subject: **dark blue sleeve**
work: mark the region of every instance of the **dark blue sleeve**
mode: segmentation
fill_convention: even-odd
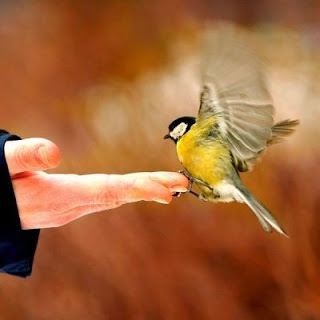
[[[31,274],[34,254],[36,249],[40,230],[36,229],[32,230],[22,230],[20,222],[19,215],[14,192],[5,157],[4,148],[6,141],[11,140],[20,140],[18,136],[12,135],[3,130],[0,130],[0,272],[4,272],[10,274],[22,277],[26,277]]]

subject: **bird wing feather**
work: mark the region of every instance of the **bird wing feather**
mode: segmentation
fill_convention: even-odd
[[[200,98],[200,105],[198,121],[213,116],[217,116],[219,128],[223,136],[228,143],[236,165],[239,164],[239,171],[247,171],[254,161],[265,148],[272,135],[274,109],[271,97],[266,87],[261,65],[254,50],[250,46],[249,37],[239,28],[228,24],[224,24],[205,34],[201,71],[203,86]]]

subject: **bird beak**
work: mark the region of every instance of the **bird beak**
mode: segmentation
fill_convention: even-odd
[[[170,138],[170,134],[166,134],[163,138],[164,139],[166,139]]]

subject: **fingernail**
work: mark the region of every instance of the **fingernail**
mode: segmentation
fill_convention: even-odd
[[[170,190],[172,193],[176,192],[178,193],[183,192],[187,192],[187,188],[180,186],[174,186],[176,187],[171,187]]]
[[[154,201],[161,204],[169,204],[169,202],[163,199],[153,199],[153,201]]]

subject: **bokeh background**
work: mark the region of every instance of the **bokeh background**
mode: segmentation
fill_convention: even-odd
[[[172,144],[162,139],[171,120],[178,116],[197,114],[200,87],[196,74],[197,49],[195,45],[197,37],[220,18],[237,22],[245,26],[255,34],[259,52],[265,56],[268,81],[277,111],[276,119],[299,118],[302,122],[297,132],[285,142],[270,149],[253,172],[243,176],[247,185],[276,215],[289,232],[290,240],[276,234],[265,234],[248,208],[240,204],[207,204],[187,196],[176,199],[168,206],[151,203],[130,204],[114,210],[84,217],[64,227],[42,231],[35,259],[33,274],[27,281],[0,274],[0,319],[246,319],[320,319],[320,186],[319,182],[320,56],[320,2],[315,0],[213,1],[179,0],[147,1],[20,1],[0,1],[0,102],[1,126],[24,137],[46,137],[56,142],[61,148],[63,160],[56,172],[75,173],[120,173],[157,170],[178,171],[180,167]]]

